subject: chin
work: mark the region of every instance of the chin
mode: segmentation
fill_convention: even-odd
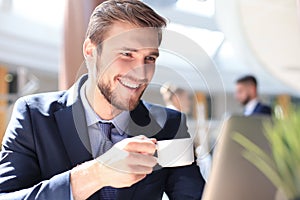
[[[135,109],[138,105],[140,101],[142,95],[143,95],[145,88],[140,88],[139,90],[134,92],[135,93],[122,93],[116,94],[118,93],[114,92],[115,95],[111,96],[113,97],[111,103],[113,106],[120,110],[124,110],[131,111]]]
[[[117,109],[126,111],[130,111],[134,110],[137,106],[139,102],[137,102],[133,104],[132,103],[128,105],[121,104],[115,105],[114,105]]]
[[[140,98],[134,100],[132,99],[128,99],[124,101],[125,98],[120,98],[122,97],[118,98],[118,100],[123,100],[122,102],[118,101],[116,101],[112,102],[112,105],[118,109],[121,110],[131,111],[135,109],[138,105],[140,101]]]

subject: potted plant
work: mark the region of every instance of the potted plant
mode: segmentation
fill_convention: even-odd
[[[272,155],[270,156],[250,140],[238,132],[232,136],[234,140],[245,148],[242,155],[266,175],[269,179],[285,196],[289,200],[300,200],[300,109],[290,109],[289,115],[283,118],[273,118],[272,123],[265,124],[265,135],[270,145]]]

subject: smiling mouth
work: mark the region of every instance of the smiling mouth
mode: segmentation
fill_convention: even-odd
[[[141,86],[145,84],[145,81],[141,82],[142,81],[138,81],[138,82],[131,79],[125,78],[119,78],[118,81],[124,86],[130,89],[137,89],[141,87]]]

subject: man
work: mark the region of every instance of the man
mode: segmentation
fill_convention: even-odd
[[[205,180],[207,180],[210,172],[211,166],[211,157],[208,151],[209,147],[208,148],[207,133],[204,128],[195,128],[195,120],[187,120],[188,127],[191,134],[194,135],[194,143],[195,153],[197,158],[196,162],[200,169],[202,175]],[[190,113],[191,105],[191,98],[187,90],[186,90],[168,82],[167,82],[160,88],[160,92],[167,107],[168,108],[179,111],[186,114]],[[204,113],[199,113],[200,116]],[[200,122],[198,121],[197,126]]]
[[[188,92],[182,88],[176,86],[172,84],[167,82],[160,88],[160,92],[167,107],[171,109],[179,111],[184,113],[187,114],[190,112],[191,106],[191,101],[190,96]]]
[[[156,141],[168,139],[189,137],[185,123],[185,117],[178,112],[152,105],[139,100],[153,75],[155,67],[155,62],[159,54],[158,48],[161,40],[161,30],[166,24],[165,20],[142,2],[135,0],[111,0],[99,5],[92,14],[83,46],[83,52],[88,70],[88,74],[81,77],[72,88],[67,91],[33,95],[21,98],[17,101],[4,138],[0,159],[0,199],[117,199],[121,200],[134,199],[161,199],[163,192],[167,193],[170,199],[201,199],[204,182],[195,163],[185,166],[170,168],[162,168],[157,165],[157,160],[154,155],[156,150]]]
[[[244,114],[245,116],[254,115],[271,115],[272,112],[270,107],[260,102],[259,101],[257,95],[257,81],[255,77],[250,75],[246,75],[246,76],[239,78],[236,82],[236,91],[235,96],[238,102],[242,104],[245,108],[244,110]]]

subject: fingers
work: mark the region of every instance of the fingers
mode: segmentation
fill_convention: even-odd
[[[114,148],[113,148],[109,150],[109,151],[102,155],[97,158],[98,161],[108,167],[114,170],[121,172],[131,173],[138,174],[147,174],[151,173],[153,168],[157,163],[157,158],[150,154],[140,153],[136,152],[132,152],[120,149]]]
[[[156,150],[156,139],[150,139],[144,136],[140,136],[138,137],[130,138],[123,140],[115,145],[109,151],[97,158],[99,162],[112,169],[117,171],[135,174],[148,174],[152,172],[153,168],[157,163],[157,158],[153,156]]]
[[[126,156],[122,156],[121,160],[120,160],[116,162],[110,162],[102,163],[114,170],[127,173],[136,174],[149,174],[152,172],[153,168],[157,163],[157,158],[151,155],[138,153],[132,152],[128,152],[127,151]]]
[[[130,152],[142,153],[152,155],[155,153],[156,149],[156,139],[153,138],[153,139],[146,138],[145,136],[138,136],[140,137],[130,138],[130,140],[127,144],[123,149]]]
[[[130,152],[132,153],[129,153],[127,158],[128,164],[128,165],[135,166],[141,166],[145,167],[152,168],[157,164],[157,158],[151,155],[147,155],[138,153]]]
[[[157,163],[157,158],[153,156],[153,155],[156,150],[156,139],[150,139],[144,136],[137,136],[139,137],[129,138],[125,139],[115,145],[108,151],[102,155],[97,158],[102,174],[102,185],[106,186],[121,187],[127,187],[141,180],[147,176],[145,175],[152,173],[154,167]]]
[[[152,167],[138,166],[133,166],[130,170],[130,172],[126,172],[130,174],[140,175],[144,175],[146,176],[147,174],[151,174],[153,170],[153,168]]]
[[[146,174],[138,174],[134,176],[136,177],[135,178],[134,181],[137,182],[145,178],[146,176]]]
[[[153,142],[153,143],[157,143],[157,142],[156,138],[147,138],[147,137],[143,135],[138,135],[140,136],[133,137],[135,138],[143,140],[149,140]]]

